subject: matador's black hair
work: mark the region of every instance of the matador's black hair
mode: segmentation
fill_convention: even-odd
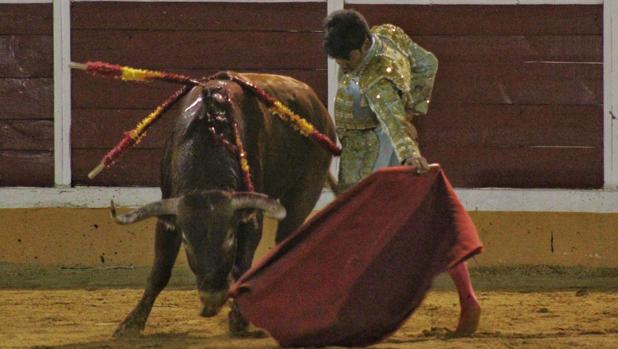
[[[348,59],[351,51],[356,49],[360,50],[364,42],[370,35],[369,25],[363,16],[358,11],[345,9],[333,12],[324,20],[323,27],[325,31],[323,45],[326,52],[330,57],[344,59]]]

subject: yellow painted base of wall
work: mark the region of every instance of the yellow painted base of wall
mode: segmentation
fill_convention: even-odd
[[[112,222],[107,209],[46,208],[42,209],[0,209],[0,262],[71,266],[99,266],[150,265],[153,258],[154,219],[128,226],[120,226]],[[468,264],[472,267],[481,266],[536,264],[601,267],[618,267],[618,214],[530,212],[470,212],[485,246],[484,253]],[[261,256],[273,246],[275,222],[267,221],[263,240],[257,251],[257,257]],[[184,253],[180,253],[178,264],[185,265]]]
[[[476,225],[485,247],[484,253],[476,258],[479,264],[483,266],[504,265],[533,264],[600,267],[618,267],[618,214],[538,212],[470,212],[471,216]]]

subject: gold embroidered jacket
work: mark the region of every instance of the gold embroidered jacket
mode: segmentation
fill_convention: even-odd
[[[354,71],[340,76],[338,89],[335,102],[335,116],[337,131],[341,138],[349,130],[364,130],[373,129],[381,125],[391,141],[399,161],[420,154],[415,138],[415,131],[412,125],[406,118],[406,112],[416,115],[427,112],[438,64],[436,57],[415,43],[399,28],[393,25],[386,24],[371,28],[372,45],[360,65]],[[371,109],[371,113],[363,112],[363,109]]]

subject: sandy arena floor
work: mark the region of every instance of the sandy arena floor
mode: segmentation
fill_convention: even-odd
[[[136,303],[142,291],[138,289],[99,289],[95,290],[0,290],[0,348],[39,347],[44,348],[277,348],[274,339],[231,339],[226,333],[226,310],[212,320],[198,317],[199,301],[194,290],[165,290],[155,304],[144,334],[140,339],[115,340],[110,336],[118,323]],[[583,291],[533,292],[480,292],[484,313],[479,333],[472,338],[448,338],[446,328],[452,328],[457,318],[458,306],[455,291],[432,291],[421,307],[397,333],[373,348],[614,348],[618,348],[618,292]]]

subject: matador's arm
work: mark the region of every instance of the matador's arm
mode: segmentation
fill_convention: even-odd
[[[415,138],[416,132],[413,125],[406,119],[406,113],[403,102],[396,87],[387,79],[384,79],[372,85],[368,90],[365,95],[369,104],[391,141],[397,156],[400,163],[407,158],[412,158],[420,156],[420,151]]]
[[[408,106],[410,112],[414,115],[423,115],[427,113],[437,71],[438,67],[438,61],[434,54],[428,51],[411,41],[410,48],[410,52],[412,76],[410,89],[410,93],[412,98]]]

